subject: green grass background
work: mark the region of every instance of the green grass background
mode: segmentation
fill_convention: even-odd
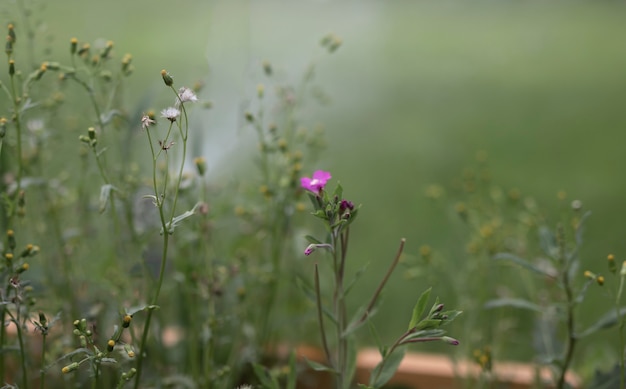
[[[523,194],[535,197],[554,227],[558,213],[557,190],[567,190],[569,200],[580,199],[593,213],[587,227],[583,259],[586,267],[604,271],[606,254],[613,251],[619,260],[626,258],[623,168],[626,164],[626,88],[625,5],[616,1],[434,1],[430,2],[284,1],[99,1],[59,0],[37,9],[34,18],[45,20],[47,29],[37,33],[52,37],[50,58],[65,58],[70,37],[89,42],[101,38],[115,40],[117,56],[132,52],[136,69],[127,92],[140,108],[161,105],[150,97],[162,86],[159,71],[165,67],[180,84],[190,85],[199,78],[207,82],[203,97],[214,101],[214,109],[195,113],[196,153],[207,156],[215,180],[227,175],[234,163],[243,176],[255,174],[250,160],[249,133],[241,129],[242,106],[254,96],[262,59],[271,60],[281,78],[295,81],[312,59],[318,62],[317,82],[333,100],[329,107],[312,106],[302,114],[311,121],[325,124],[329,145],[316,168],[330,170],[345,188],[345,195],[364,206],[352,236],[353,269],[368,261],[372,264],[354,294],[366,300],[394,253],[400,238],[407,237],[407,252],[415,256],[421,244],[429,244],[449,261],[465,261],[463,229],[452,213],[453,201],[436,204],[422,196],[429,183],[450,184],[465,166],[472,165],[477,150],[487,151],[492,178],[506,188],[519,188]],[[426,277],[408,281],[398,273],[391,281],[377,322],[385,340],[404,330],[414,301],[427,284]],[[320,37],[334,31],[345,42],[338,52],[329,56],[316,46]],[[447,292],[460,274],[449,274],[432,287],[454,305],[454,297]],[[590,322],[607,307],[600,291],[581,320]],[[20,20],[11,19],[14,5],[6,2],[0,8],[4,19],[15,21],[19,32]],[[520,358],[531,358],[529,349],[510,354]],[[610,342],[612,334],[607,334],[594,343]]]

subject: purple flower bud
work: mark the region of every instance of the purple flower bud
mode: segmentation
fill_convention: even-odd
[[[311,244],[305,249],[304,253],[307,257],[309,255],[314,251],[315,251],[316,246],[315,244]]]
[[[455,346],[460,344],[460,342],[456,339],[450,337],[444,336],[440,338],[442,339],[441,340],[451,345],[455,345]]]
[[[346,210],[350,210],[350,211],[354,209],[354,205],[351,201],[343,200],[342,200],[340,204],[340,213],[342,213],[346,211]]]

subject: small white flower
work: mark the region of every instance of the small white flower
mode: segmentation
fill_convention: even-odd
[[[145,130],[147,130],[150,125],[155,124],[155,121],[151,119],[148,115],[143,115],[141,119],[142,127]]]
[[[198,99],[194,92],[190,89],[186,87],[181,87],[178,92],[179,99],[176,100],[176,106],[180,105],[181,101],[182,103],[189,102],[196,102],[199,100]]]
[[[165,118],[172,122],[176,121],[177,117],[180,116],[180,110],[174,107],[170,107],[161,111],[161,117]]]

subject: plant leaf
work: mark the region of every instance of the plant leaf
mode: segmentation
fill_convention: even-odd
[[[432,288],[429,288],[421,294],[413,310],[412,316],[408,328],[409,330],[415,327],[418,323],[425,310]]]
[[[304,358],[306,362],[309,366],[312,369],[316,371],[326,371],[337,374],[337,371],[330,367],[325,365],[308,359],[309,358]]]
[[[255,374],[257,378],[261,383],[261,385],[265,388],[274,388],[273,382],[270,378],[268,373],[265,367],[259,364],[255,363],[253,365],[253,369]]]
[[[585,337],[601,330],[610,328],[618,324],[624,315],[626,315],[626,307],[621,307],[617,313],[613,308],[597,320],[597,321],[584,331],[577,336],[580,338]]]
[[[315,244],[321,244],[323,243],[314,237],[310,235],[305,235],[305,239],[310,243]]]
[[[542,307],[536,304],[524,299],[510,298],[501,298],[497,299],[491,300],[485,303],[484,308],[487,309],[506,307],[510,307],[522,309],[526,309],[542,313],[546,310]]]
[[[287,379],[287,385],[286,389],[296,389],[297,370],[296,363],[296,352],[292,351],[289,361],[289,373]]]
[[[375,388],[379,388],[386,384],[394,375],[398,368],[401,362],[404,357],[404,349],[396,349],[389,355],[383,358],[383,359],[375,368],[372,372],[370,379],[369,385]]]
[[[185,212],[184,213],[173,218],[170,222],[166,223],[166,226],[168,234],[172,234],[177,226],[184,220],[196,214],[196,212],[197,208],[202,204],[200,203],[196,203],[192,209]],[[161,234],[163,234],[163,227],[161,230]]]
[[[539,228],[540,245],[543,251],[548,255],[553,258],[557,258],[559,248],[556,239],[555,235],[553,234],[551,230],[544,226]]]
[[[536,273],[542,275],[552,278],[555,276],[542,269],[519,257],[509,253],[497,253],[492,259],[497,260],[509,261],[514,263],[526,269]]]
[[[105,211],[111,195],[112,190],[113,191],[117,189],[113,185],[109,184],[106,184],[101,187],[100,193],[99,204],[99,213],[102,213],[101,214]]]

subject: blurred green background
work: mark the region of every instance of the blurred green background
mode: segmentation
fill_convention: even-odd
[[[533,196],[544,211],[549,226],[555,227],[562,205],[555,194],[562,189],[568,193],[568,202],[579,198],[593,213],[585,231],[584,267],[604,271],[606,254],[614,252],[619,260],[626,257],[624,233],[626,186],[621,178],[626,161],[626,89],[625,4],[615,1],[435,1],[431,2],[315,1],[189,1],[119,0],[99,1],[58,0],[41,8],[34,17],[46,20],[46,30],[38,32],[51,37],[51,58],[65,58],[70,37],[86,41],[112,39],[118,56],[131,52],[136,69],[127,91],[139,110],[161,105],[151,97],[162,84],[158,71],[165,67],[180,84],[190,85],[199,78],[207,83],[202,98],[213,100],[213,110],[194,112],[195,154],[205,154],[215,181],[228,175],[235,165],[242,176],[253,175],[251,131],[243,130],[242,112],[255,95],[263,60],[270,60],[283,80],[296,82],[311,61],[318,63],[316,82],[332,100],[328,106],[310,105],[302,115],[311,123],[324,123],[328,145],[317,166],[307,168],[330,170],[345,188],[345,195],[364,207],[352,233],[354,268],[369,260],[372,264],[355,294],[366,300],[392,258],[401,237],[407,237],[407,257],[417,257],[420,245],[429,244],[445,261],[465,261],[465,230],[453,213],[454,197],[434,202],[423,195],[431,182],[449,186],[465,167],[473,165],[479,149],[488,153],[491,178],[505,189],[519,188],[523,196]],[[404,330],[417,295],[432,281],[424,276],[408,280],[399,271],[392,280],[377,322],[385,340]],[[451,304],[456,303],[449,284],[463,275],[445,273],[433,290]],[[331,31],[344,40],[340,49],[329,57],[318,45],[320,37]],[[588,322],[606,308],[602,292],[596,292],[588,313],[580,319]],[[531,358],[528,349],[514,356]],[[310,264],[302,257],[303,268]]]

